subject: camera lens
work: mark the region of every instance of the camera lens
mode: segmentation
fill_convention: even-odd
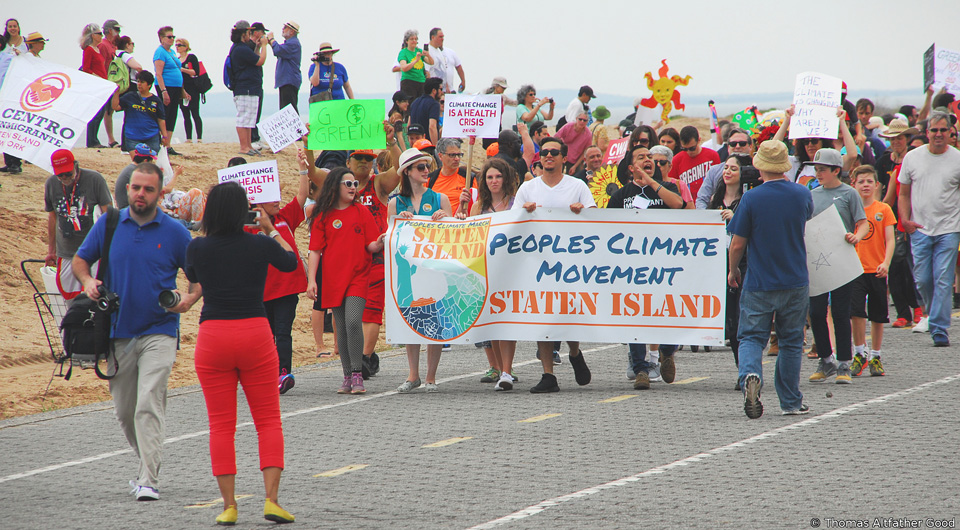
[[[159,293],[158,298],[158,302],[161,307],[166,308],[170,308],[174,307],[180,303],[181,299],[180,294],[173,290],[164,290]]]

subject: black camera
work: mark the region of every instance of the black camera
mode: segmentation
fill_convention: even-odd
[[[168,309],[177,306],[181,300],[181,296],[177,291],[168,289],[160,292],[158,296],[158,302],[161,307]]]
[[[762,183],[761,180],[759,171],[752,165],[750,166],[744,166],[740,168],[740,183],[744,192],[745,192],[758,186]]]
[[[110,291],[104,286],[102,284],[97,287],[99,295],[97,302],[98,309],[103,312],[109,314],[115,312],[119,307],[119,295],[114,292]]]
[[[319,62],[320,60],[320,56],[319,52],[315,53],[314,53],[311,60],[313,62]]]

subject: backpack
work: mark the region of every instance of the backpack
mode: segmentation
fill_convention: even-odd
[[[230,54],[232,53],[233,48],[232,46],[224,63],[223,70],[223,83],[226,88],[232,90],[232,67]]]
[[[108,80],[116,84],[119,88],[119,92],[122,94],[128,90],[130,85],[130,70],[126,63],[123,62],[122,58],[117,55],[111,61],[108,66],[107,79]]]
[[[115,304],[103,310],[98,301],[90,299],[85,292],[81,292],[73,300],[61,322],[60,327],[65,354],[59,363],[70,361],[70,366],[64,380],[69,380],[72,373],[73,365],[77,364],[82,368],[94,367],[97,376],[101,379],[112,379],[116,373],[117,360],[114,355],[114,375],[107,375],[101,371],[99,361],[107,359],[111,353],[110,328],[110,316],[116,308]],[[107,213],[105,237],[96,279],[103,281],[108,267],[108,257],[110,245],[119,219],[119,211],[111,206]],[[100,301],[104,299],[104,295],[108,290],[103,282]]]

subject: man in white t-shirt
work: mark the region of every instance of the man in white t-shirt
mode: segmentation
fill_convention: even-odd
[[[946,143],[952,126],[950,115],[942,112],[933,112],[927,126],[928,144],[907,153],[904,157],[898,177],[900,187],[898,204],[901,224],[909,235],[914,261],[914,275],[917,287],[927,307],[929,329],[935,346],[942,347],[949,346],[948,329],[951,323],[951,302],[960,235],[960,152]]]
[[[543,175],[521,184],[514,201],[513,209],[522,208],[532,213],[539,207],[568,208],[577,215],[585,208],[595,208],[596,205],[592,195],[584,182],[569,175],[563,174],[563,170],[567,147],[561,140],[551,137],[545,137],[540,144],[540,161],[543,167]],[[547,393],[560,391],[554,372],[553,341],[538,341],[538,355],[543,367],[544,373],[540,382],[529,390],[533,393]],[[574,369],[576,382],[582,386],[588,384],[592,378],[579,347],[579,341],[567,341],[570,352],[569,360]]]
[[[453,50],[448,48],[444,48],[444,34],[441,28],[435,27],[429,31],[430,40],[429,45],[441,53],[433,53],[434,65],[427,65],[427,73],[428,77],[438,77],[444,80],[443,89],[445,93],[462,93],[465,89],[465,75],[459,58]],[[455,85],[455,81],[453,76],[454,70],[459,77],[459,85]]]
[[[590,118],[590,110],[589,103],[591,99],[596,98],[592,88],[588,84],[580,87],[577,97],[569,103],[564,115],[564,123],[575,123],[577,116],[585,111]],[[558,122],[557,131],[563,125]]]

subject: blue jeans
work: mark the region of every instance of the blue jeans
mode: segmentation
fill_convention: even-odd
[[[803,329],[809,306],[808,285],[796,289],[772,291],[742,291],[740,299],[739,343],[739,380],[742,386],[747,374],[757,374],[763,382],[762,366],[763,350],[769,339],[771,327],[776,314],[775,326],[780,348],[775,367],[775,386],[782,410],[798,410],[802,404],[802,394],[799,388],[799,382],[803,348]]]
[[[646,360],[646,344],[628,343],[629,352],[628,356],[631,369],[634,373],[638,373],[642,372],[649,373],[649,370],[655,367],[655,364],[651,363]],[[662,356],[672,356],[677,349],[677,345],[672,345],[660,344],[659,349]]]
[[[951,320],[953,286],[960,234],[955,232],[930,237],[916,230],[910,237],[914,262],[914,277],[919,291],[927,308],[929,319],[929,331],[933,337],[940,335],[947,336]]]

